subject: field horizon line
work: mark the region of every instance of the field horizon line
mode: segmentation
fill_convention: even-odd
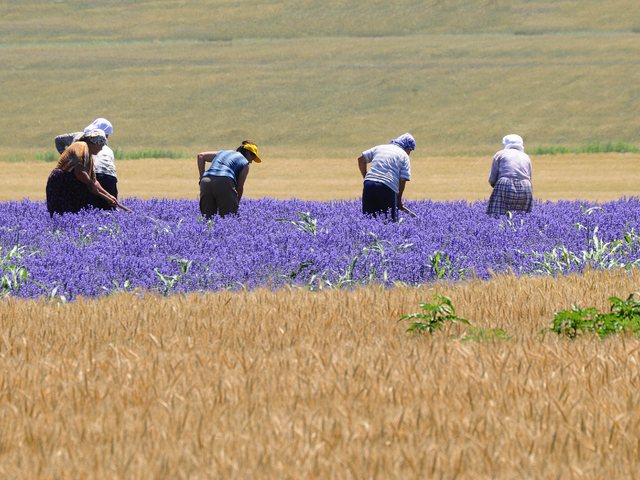
[[[609,153],[640,153],[640,148],[622,141],[594,141],[584,143],[578,147],[559,145],[544,146],[540,145],[526,149],[526,153],[532,156],[575,154],[579,155]],[[129,150],[118,147],[114,147],[115,160],[165,159],[179,160],[192,158],[196,155],[168,149],[153,149]],[[41,162],[53,163],[58,160],[59,154],[52,150],[42,153],[35,153],[30,156],[22,154],[14,154],[0,155],[0,162],[5,163]],[[485,157],[486,153],[473,152],[473,153],[442,155],[428,155],[432,157],[457,157],[461,156],[476,157]]]
[[[595,36],[618,35],[635,35],[640,34],[640,27],[627,30],[595,31],[583,31],[579,30],[571,31],[517,30],[499,33],[470,33],[414,34],[399,35],[391,34],[349,35],[306,36],[292,37],[226,37],[206,39],[198,38],[143,39],[119,40],[99,40],[56,42],[24,42],[0,43],[0,49],[9,48],[42,47],[78,47],[130,45],[186,44],[229,43],[257,43],[277,41],[316,40],[350,38],[356,39],[377,38],[501,38],[515,36],[534,36],[538,37],[569,36]]]

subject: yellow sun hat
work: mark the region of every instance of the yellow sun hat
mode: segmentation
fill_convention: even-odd
[[[261,163],[262,160],[259,158],[258,153],[258,149],[256,145],[254,144],[249,143],[242,145],[241,149],[242,148],[243,148],[251,152],[255,155],[255,157],[254,161],[257,163]]]

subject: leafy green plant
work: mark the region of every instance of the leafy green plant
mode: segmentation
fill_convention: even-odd
[[[625,301],[613,296],[608,299],[611,305],[609,313],[601,313],[594,307],[583,309],[572,303],[570,310],[556,312],[550,328],[543,329],[541,333],[552,332],[572,338],[587,333],[594,333],[603,338],[618,333],[631,332],[637,335],[640,330],[640,300],[635,300],[633,292]],[[639,295],[636,291],[635,295]]]
[[[449,279],[454,278],[458,280],[464,280],[468,273],[468,269],[458,267],[459,260],[452,261],[444,251],[434,251],[434,253],[428,256],[431,268],[433,272],[438,280]]]
[[[0,296],[11,293],[19,293],[21,286],[27,282],[27,271],[21,265],[0,265]]]
[[[486,330],[479,328],[475,327],[471,327],[468,331],[466,336],[461,339],[462,342],[473,341],[477,342],[490,341],[494,341],[500,339],[505,340],[509,340],[513,337],[507,334],[503,329],[497,328]]]
[[[277,278],[284,278],[292,282],[303,272],[310,274],[310,278],[303,285],[308,290],[314,291],[326,288],[349,288],[358,285],[370,285],[377,281],[386,284],[389,280],[387,265],[394,255],[400,254],[412,248],[414,243],[402,243],[397,246],[386,240],[380,240],[374,232],[367,232],[376,239],[362,248],[352,257],[346,255],[342,256],[346,261],[345,266],[337,271],[306,269],[314,265],[314,261],[304,261],[294,270],[285,275],[276,275]],[[371,255],[375,256],[369,264],[369,273],[367,277],[358,279],[354,273],[359,262],[365,263]],[[294,223],[299,221],[284,220]]]
[[[113,215],[109,214],[112,218],[112,225],[105,225],[98,227],[98,232],[105,232],[110,234],[115,235],[121,231],[121,229],[116,219]]]
[[[275,221],[286,222],[290,223],[293,225],[299,230],[303,232],[313,234],[311,235],[316,235],[318,231],[317,228],[317,219],[312,216],[310,212],[303,212],[297,211],[295,212],[291,212],[297,214],[300,218],[300,220],[294,220],[283,218],[276,218]]]
[[[503,221],[501,222],[500,227],[501,229],[506,230],[508,226],[512,231],[517,232],[517,223],[514,219],[514,215],[512,211],[507,211],[506,214],[502,218]],[[519,224],[521,228],[525,223],[524,218],[520,218]]]
[[[640,238],[633,228],[626,230],[622,238],[611,242],[604,242],[602,238],[598,237],[598,228],[596,225],[587,243],[587,248],[579,253],[575,253],[569,250],[563,245],[556,246],[549,252],[530,252],[536,259],[534,263],[534,273],[550,275],[561,274],[583,265],[605,270],[616,269],[627,269],[640,266],[640,260],[628,260],[626,259],[637,257],[636,253],[640,250]],[[590,229],[590,225],[575,224],[580,228]]]
[[[319,273],[314,273],[308,281],[305,286],[308,290],[313,291],[320,290],[324,288],[348,288],[360,284],[365,285],[373,280],[373,278],[369,278],[369,282],[362,280],[355,280],[353,274],[362,251],[359,252],[352,258],[345,257],[347,262],[343,270],[333,276],[334,280],[330,281],[330,273],[326,270]]]
[[[64,287],[60,284],[56,285],[50,289],[46,286],[38,282],[32,281],[32,282],[42,288],[44,292],[44,297],[47,302],[55,303],[59,305],[67,303],[67,297],[64,293]],[[62,294],[58,294],[60,287],[61,287]]]
[[[179,282],[181,275],[165,275],[160,272],[158,268],[154,268],[154,270],[162,284],[161,295],[168,296],[170,292],[174,289],[177,283]]]
[[[130,280],[123,281],[121,286],[116,280],[112,280],[113,288],[109,288],[101,285],[100,289],[104,291],[108,297],[109,296],[119,293],[126,292],[131,292],[132,288]]]
[[[181,273],[182,276],[186,276],[188,274],[191,267],[194,262],[192,260],[184,259],[176,257],[169,257],[169,261],[175,261],[178,265],[180,269]],[[197,262],[196,265],[198,265]]]
[[[535,266],[533,273],[550,275],[554,275],[559,273],[563,273],[568,270],[573,266],[578,266],[580,262],[574,253],[570,251],[563,245],[558,245],[549,252],[532,252],[532,255],[538,259],[533,262]]]
[[[0,296],[19,293],[22,286],[28,282],[28,273],[22,263],[22,259],[25,254],[32,255],[37,252],[27,253],[27,247],[17,245],[9,249],[0,247]]]
[[[180,269],[180,273],[174,275],[162,274],[157,267],[154,270],[158,278],[162,285],[160,291],[165,296],[169,295],[180,283],[186,283],[187,285],[190,283],[187,277],[194,262],[191,260],[175,257],[169,257],[168,261],[175,261]],[[200,266],[196,262],[195,265]]]
[[[418,305],[423,309],[423,313],[415,313],[403,316],[397,321],[411,321],[411,325],[406,332],[419,333],[433,333],[438,330],[441,330],[445,322],[470,324],[467,320],[456,315],[455,310],[449,297],[438,295],[433,295],[434,300],[430,303],[422,303]]]

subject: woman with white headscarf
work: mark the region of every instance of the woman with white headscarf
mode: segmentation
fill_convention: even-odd
[[[93,161],[93,156],[98,154],[107,143],[106,136],[102,130],[96,129],[84,134],[75,142],[64,151],[48,179],[46,187],[46,196],[47,208],[51,216],[55,213],[61,214],[66,213],[76,213],[87,206],[87,195],[91,193],[102,196],[106,199],[108,206],[115,207],[118,201],[102,187],[96,177]]]
[[[505,214],[509,211],[527,213],[531,212],[533,202],[532,177],[531,161],[528,155],[524,153],[523,140],[519,135],[511,134],[504,137],[502,141],[504,148],[496,153],[493,159],[489,182],[493,189],[487,208],[486,214],[498,216]]]
[[[387,144],[377,146],[363,152],[358,159],[358,166],[364,180],[362,199],[363,214],[378,215],[386,215],[391,217],[392,221],[396,220],[397,208],[403,209],[402,197],[406,182],[410,180],[411,173],[409,155],[415,149],[416,143],[410,132],[403,135],[392,140]],[[369,171],[367,173],[367,164],[371,164]]]
[[[104,189],[112,196],[117,199],[118,197],[117,179],[115,163],[115,156],[113,150],[105,144],[98,154],[93,157],[94,167],[97,179]],[[85,128],[83,132],[78,132],[60,135],[55,138],[56,149],[61,154],[84,134],[97,129],[102,130],[107,138],[113,133],[113,126],[106,118],[98,118]],[[87,203],[95,208],[106,210],[113,209],[102,197],[89,193],[87,197]]]

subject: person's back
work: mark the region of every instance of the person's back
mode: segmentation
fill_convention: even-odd
[[[410,162],[409,157],[403,149],[394,144],[384,144],[372,148],[362,153],[366,160],[371,162],[369,170],[364,178],[365,181],[372,181],[384,184],[397,193],[399,189],[399,184],[400,178],[410,179]]]
[[[258,155],[258,146],[252,142],[245,139],[236,151],[226,150],[201,152],[197,156],[197,161],[199,176],[200,198],[199,202],[201,214],[210,219],[214,214],[223,217],[229,214],[236,214],[244,191],[244,184],[249,173],[249,169],[252,162],[260,163],[261,159]],[[212,163],[206,171],[205,167],[208,162]]]
[[[510,211],[527,213],[531,212],[533,203],[532,174],[531,161],[529,157],[524,151],[524,141],[518,134],[509,134],[504,137],[502,141],[504,148],[494,155],[489,180],[493,190],[488,203],[486,213],[495,216],[503,215]]]
[[[358,167],[363,177],[363,184],[362,207],[363,214],[377,215],[382,214],[391,217],[392,221],[396,221],[396,212],[398,208],[403,208],[402,197],[406,183],[410,178],[410,164],[409,155],[411,151],[415,150],[415,140],[410,133],[406,133],[392,140],[387,144],[379,145],[363,152],[358,159]],[[369,171],[366,170],[369,163]]]
[[[242,170],[248,163],[247,159],[239,152],[230,150],[222,150],[217,153],[210,166],[204,173],[203,176],[226,177],[232,179],[236,184],[239,175]]]
[[[531,162],[529,156],[525,153],[516,149],[508,148],[497,152],[494,158],[494,163],[491,174],[490,183],[493,187],[499,178],[510,178],[531,181]]]

